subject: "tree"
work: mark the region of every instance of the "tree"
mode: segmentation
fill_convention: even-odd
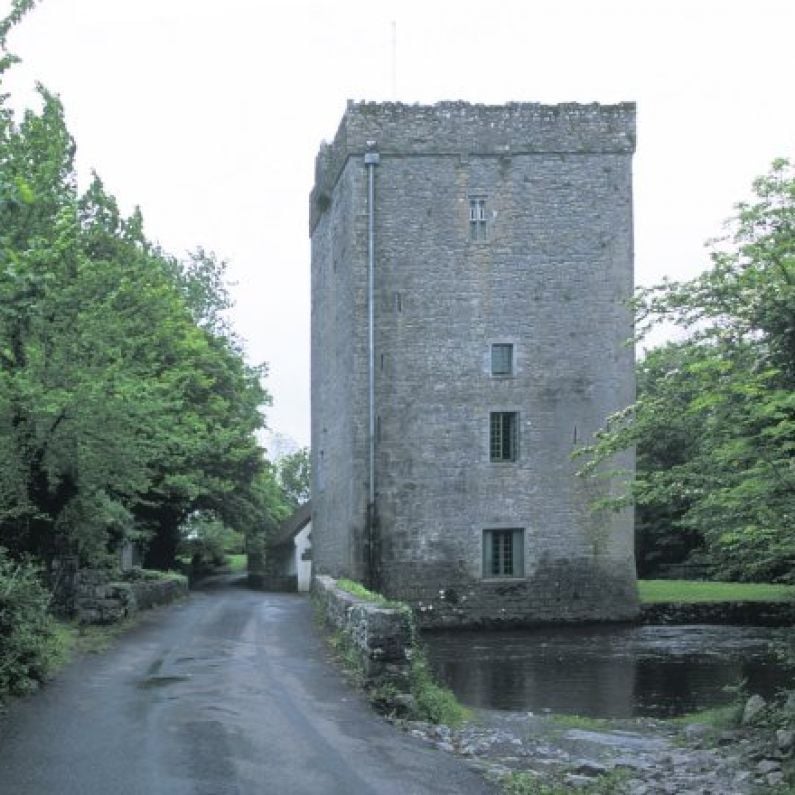
[[[78,554],[86,562],[101,563],[124,537],[148,542],[150,563],[172,566],[182,525],[198,512],[240,531],[255,523],[273,493],[260,485],[267,467],[254,433],[264,424],[261,409],[270,399],[260,383],[267,369],[249,366],[223,314],[230,304],[225,285],[225,263],[200,248],[185,261],[170,256],[146,240],[140,211],[125,219],[97,176],[83,195],[78,194],[72,141],[59,99],[40,88],[42,111],[28,111],[18,124],[0,97],[0,542],[17,555],[28,551],[45,558],[65,552]],[[0,49],[10,22],[0,22]],[[32,3],[16,2],[13,13],[18,15]],[[13,58],[0,60],[0,77]]]
[[[285,496],[285,500],[293,510],[309,500],[310,496],[310,456],[309,449],[305,447],[293,453],[284,455],[277,460],[278,476]]]
[[[663,320],[677,324],[687,332],[686,342],[652,353],[641,367],[648,375],[636,405],[610,419],[606,428],[583,454],[589,457],[583,473],[593,473],[616,451],[636,443],[639,451],[638,472],[631,491],[616,503],[631,501],[670,515],[674,526],[701,537],[716,562],[719,575],[732,578],[795,580],[795,170],[790,162],[779,159],[768,174],[754,182],[754,201],[738,205],[728,236],[712,242],[711,268],[690,282],[667,282],[638,293],[636,307],[643,330]]]
[[[637,366],[638,405],[643,405],[643,410],[636,413],[638,425],[634,430],[637,436],[635,492],[637,496],[635,519],[636,558],[639,577],[654,575],[660,565],[685,562],[692,551],[703,547],[702,535],[682,521],[692,503],[692,497],[679,487],[678,474],[693,458],[702,431],[698,419],[687,409],[697,394],[697,383],[689,374],[689,345],[669,344],[650,352]],[[649,423],[641,430],[640,423]]]

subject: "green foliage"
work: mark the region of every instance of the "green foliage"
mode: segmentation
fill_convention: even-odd
[[[29,691],[45,680],[65,651],[64,636],[57,632],[55,623],[48,612],[50,594],[39,582],[39,571],[32,563],[11,561],[4,550],[0,547],[0,651],[0,698],[7,695],[18,695]]]
[[[370,590],[358,582],[346,578],[342,578],[336,581],[337,587],[359,598],[379,605],[383,607],[410,611],[410,607],[406,603],[388,599],[381,594]]]
[[[170,570],[168,571],[145,569],[137,567],[121,574],[121,578],[125,581],[150,581],[187,581],[185,575],[177,571]]]
[[[428,664],[426,656],[421,648],[415,647],[412,651],[410,675],[411,691],[416,703],[416,718],[438,724],[443,724],[453,727],[459,726],[471,717],[470,711],[460,704],[451,690],[438,684],[435,680]]]
[[[35,7],[37,0],[12,0],[10,9],[6,17],[0,20],[0,49],[4,50],[8,34],[12,27],[19,23],[25,14]],[[0,69],[1,75],[4,69]]]
[[[139,624],[142,613],[135,613],[120,621],[110,624],[78,625],[74,623],[59,622],[60,630],[68,639],[67,643],[71,654],[101,654],[111,648],[118,638]]]
[[[237,573],[246,571],[247,567],[247,554],[233,554],[226,556],[226,564],[232,573]]]
[[[706,709],[669,719],[670,723],[682,726],[686,726],[694,723],[706,725],[718,731],[736,727],[740,725],[743,711],[743,705],[738,698],[734,703]]]
[[[358,650],[345,632],[339,630],[334,632],[329,636],[328,641],[330,647],[348,675],[354,684],[361,686],[364,682],[364,668],[362,660]]]
[[[571,729],[592,730],[594,731],[603,730],[611,726],[611,720],[602,718],[595,718],[573,714],[554,714],[549,717],[556,725],[562,728]]]
[[[140,211],[125,218],[97,176],[81,196],[74,167],[75,145],[66,127],[61,101],[41,88],[42,109],[17,121],[0,95],[0,540],[15,556],[30,552],[44,559],[63,553],[78,554],[84,563],[105,564],[126,538],[147,545],[147,565],[171,568],[186,525],[198,512],[240,532],[261,532],[286,511],[273,474],[268,471],[254,433],[264,424],[260,409],[270,401],[260,382],[267,370],[246,364],[240,346],[223,317],[230,304],[225,284],[226,264],[200,248],[183,261],[170,256],[145,238]],[[17,0],[10,15],[0,23],[0,49],[7,31],[33,3]]]
[[[641,602],[647,604],[665,602],[698,603],[703,602],[729,602],[762,601],[768,602],[789,601],[795,599],[795,587],[775,584],[724,582],[672,580],[638,580],[638,591]]]
[[[516,771],[505,776],[500,782],[505,795],[565,795],[574,791],[573,787],[560,780],[549,779],[530,772]],[[589,783],[576,787],[576,791],[591,795],[615,795],[626,791],[626,783],[630,776],[627,770],[614,770],[600,776]]]
[[[305,447],[291,454],[281,456],[277,461],[278,475],[284,494],[285,500],[292,510],[298,507],[309,500],[311,483],[311,469],[309,449]]]
[[[191,559],[193,570],[198,572],[224,566],[226,562],[226,551],[229,545],[237,541],[237,534],[218,520],[202,514],[197,514],[190,518],[184,525],[184,537],[179,548],[179,554],[187,556]]]
[[[368,589],[363,585],[355,581],[345,578],[341,578],[336,581],[337,587],[346,592],[365,600],[379,604],[384,604],[388,601],[384,596]]]
[[[755,201],[739,205],[728,237],[712,242],[712,267],[691,282],[668,282],[639,292],[635,305],[642,329],[663,321],[679,325],[687,334],[685,341],[651,352],[639,368],[639,400],[630,408],[611,418],[592,446],[580,452],[588,458],[582,474],[596,474],[612,455],[636,444],[638,451],[638,471],[630,492],[610,502],[613,508],[633,501],[639,506],[643,532],[667,544],[678,543],[685,554],[703,544],[716,566],[716,574],[726,579],[795,581],[795,259],[795,170],[787,160],[774,162],[771,172],[754,183]],[[671,530],[682,534],[677,543]]]

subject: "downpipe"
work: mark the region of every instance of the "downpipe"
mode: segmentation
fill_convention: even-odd
[[[375,319],[374,301],[375,279],[375,169],[380,160],[375,141],[368,141],[364,159],[368,174],[368,406],[369,410],[368,437],[368,494],[366,524],[367,564],[367,586],[375,590],[378,586],[377,529],[375,466],[376,424],[375,389]]]

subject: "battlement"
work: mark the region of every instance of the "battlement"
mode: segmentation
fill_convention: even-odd
[[[635,151],[636,105],[630,102],[612,105],[566,103],[555,105],[544,105],[537,103],[509,103],[505,105],[486,105],[455,101],[445,101],[430,105],[395,103],[357,102],[349,101],[332,144],[321,144],[315,163],[315,184],[310,199],[310,232],[319,217],[349,156],[363,154],[371,140],[383,156],[439,155],[508,157],[515,155],[542,153],[631,153]]]

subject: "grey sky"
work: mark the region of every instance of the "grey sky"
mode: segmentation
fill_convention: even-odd
[[[790,0],[679,0],[439,1],[363,2],[359,0],[268,2],[261,0],[45,0],[10,38],[10,48],[25,59],[6,82],[18,106],[29,101],[34,79],[61,95],[78,148],[78,162],[84,184],[95,168],[125,210],[141,205],[148,235],[176,254],[201,245],[231,261],[237,304],[233,318],[253,361],[268,361],[274,405],[267,413],[270,428],[309,444],[309,260],[307,202],[318,144],[333,136],[347,98],[429,103],[446,98],[488,103],[519,101],[638,102],[638,150],[635,161],[636,275],[639,283],[693,275],[707,264],[703,241],[720,233],[722,222],[774,157],[795,155],[792,35],[795,28],[795,4]]]

